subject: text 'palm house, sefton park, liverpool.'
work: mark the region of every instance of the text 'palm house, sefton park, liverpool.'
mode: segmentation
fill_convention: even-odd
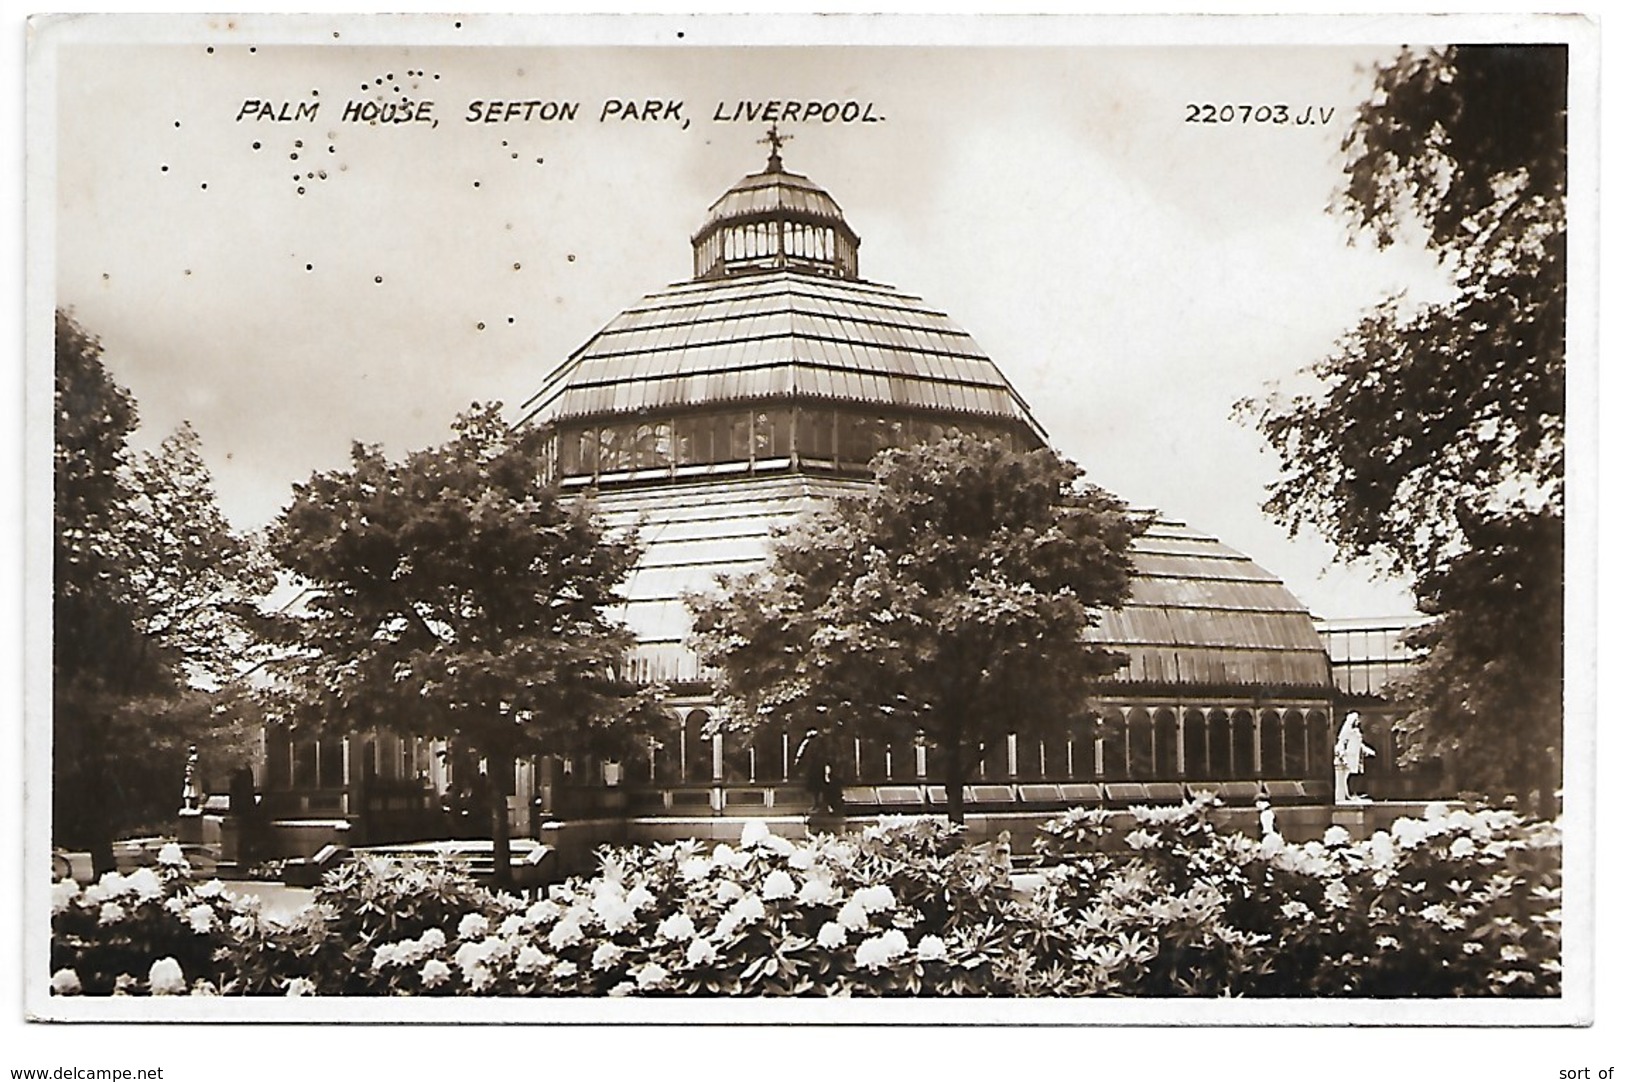
[[[618,763],[545,757],[521,763],[509,797],[513,830],[520,836],[552,836],[569,820],[612,820],[614,840],[725,834],[744,817],[802,817],[810,800],[792,763],[800,732],[765,724],[745,733],[723,729],[706,673],[686,642],[691,623],[683,595],[713,589],[716,577],[763,565],[775,530],[819,503],[868,485],[870,459],[881,450],[959,433],[1030,450],[1046,438],[1022,397],[964,330],[921,298],[861,277],[860,240],[835,200],[813,180],[785,169],[776,144],[763,170],[744,177],[713,203],[692,240],[693,279],[650,293],[621,313],[554,370],[524,405],[521,422],[549,432],[549,466],[566,492],[593,490],[608,525],[639,526],[646,553],[625,588],[624,620],[637,634],[633,674],[667,689],[671,732]],[[1330,803],[1332,722],[1348,693],[1311,615],[1278,578],[1228,546],[1182,523],[1158,519],[1135,543],[1133,597],[1092,632],[1128,662],[1098,686],[1085,721],[1013,733],[973,749],[964,801],[972,831],[1075,804],[1176,803],[1193,788],[1217,789],[1228,804],[1250,807],[1261,786],[1276,805]],[[273,729],[267,736],[264,798],[273,815],[349,822],[350,844],[378,844],[455,829],[455,800],[479,766],[442,743],[390,734],[311,740]],[[847,815],[931,811],[945,800],[931,747],[847,734],[838,748]],[[1392,746],[1383,746],[1373,769],[1392,764]],[[490,824],[473,816],[476,837]]]

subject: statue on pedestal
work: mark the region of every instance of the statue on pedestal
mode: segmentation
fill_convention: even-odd
[[[1335,803],[1340,804],[1366,803],[1369,798],[1353,793],[1351,786],[1351,780],[1363,774],[1363,765],[1366,758],[1375,754],[1375,750],[1364,743],[1360,715],[1355,711],[1346,715],[1334,748]]]

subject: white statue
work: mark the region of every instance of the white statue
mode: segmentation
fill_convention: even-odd
[[[1360,722],[1360,714],[1351,711],[1345,718],[1334,748],[1335,803],[1342,804],[1366,802],[1367,798],[1353,795],[1350,788],[1351,777],[1363,774],[1364,760],[1376,751],[1364,743]]]

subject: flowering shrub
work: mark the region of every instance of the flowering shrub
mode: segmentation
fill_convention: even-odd
[[[287,922],[269,920],[213,882],[194,887],[172,858],[155,871],[108,877],[84,891],[68,880],[54,888],[52,988],[57,994],[690,995],[1404,996],[1551,995],[1559,990],[1559,842],[1555,829],[1499,811],[1449,812],[1441,806],[1356,844],[1336,826],[1320,841],[1299,845],[1218,832],[1203,801],[1180,808],[1133,809],[1127,830],[1111,812],[1073,811],[1046,825],[1038,844],[1044,879],[1031,893],[1017,891],[996,859],[935,819],[886,820],[862,833],[790,842],[752,821],[737,845],[679,844],[602,850],[600,873],[557,885],[535,902],[478,888],[455,867],[362,859],[328,873],[312,905]]]
[[[156,868],[140,868],[126,876],[112,871],[84,890],[72,879],[58,880],[52,890],[51,990],[57,994],[124,995],[207,993],[218,992],[214,954],[231,922],[252,912],[253,902],[228,896],[218,880],[194,886],[189,878],[189,868],[179,846],[171,843],[161,850]]]
[[[1560,973],[1560,837],[1551,824],[1527,823],[1509,811],[1453,811],[1433,804],[1422,819],[1405,818],[1357,844],[1337,825],[1320,841],[1291,845],[1275,834],[1258,841],[1212,828],[1210,798],[1179,808],[1132,808],[1133,828],[1116,841],[1107,825],[1112,813],[1077,810],[1047,824],[1036,847],[1049,868],[1047,889],[1079,929],[1102,991],[1138,995],[1431,997],[1558,994]]]

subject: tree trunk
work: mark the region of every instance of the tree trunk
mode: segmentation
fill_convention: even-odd
[[[493,885],[500,889],[510,889],[512,884],[511,853],[507,795],[516,768],[513,755],[504,753],[490,757],[488,761],[492,772],[489,788],[491,804],[493,852]]]
[[[944,780],[948,804],[948,816],[951,823],[962,827],[965,823],[963,800],[964,768],[962,761],[961,742],[956,730],[944,744],[945,762]]]

